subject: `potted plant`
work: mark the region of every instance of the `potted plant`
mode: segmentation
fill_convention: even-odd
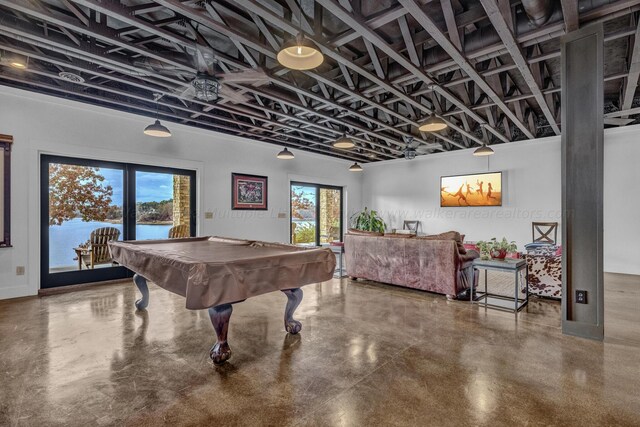
[[[364,210],[353,215],[350,220],[351,226],[352,228],[357,230],[364,231],[380,233],[384,233],[386,228],[386,224],[378,215],[377,211],[373,210],[369,210],[366,206]]]
[[[491,258],[496,259],[504,259],[508,253],[511,253],[517,251],[517,246],[514,241],[508,242],[506,238],[503,237],[499,242],[495,237],[488,241],[481,241],[477,242],[477,246],[479,251],[481,255],[481,259],[487,259]]]

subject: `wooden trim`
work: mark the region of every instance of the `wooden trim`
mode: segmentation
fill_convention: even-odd
[[[11,150],[13,141],[13,137],[9,135],[0,134],[0,161],[4,162],[4,183],[2,191],[3,203],[3,209],[4,225],[2,230],[0,230],[0,248],[4,248],[11,247],[11,165]]]
[[[100,286],[122,284],[131,283],[133,279],[127,278],[118,279],[95,282],[84,283],[72,285],[63,286],[51,288],[42,288],[38,290],[38,296],[41,297],[56,295],[78,291],[90,290],[94,290],[96,286]]]

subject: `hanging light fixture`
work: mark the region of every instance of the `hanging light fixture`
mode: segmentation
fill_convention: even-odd
[[[361,167],[356,161],[354,164],[349,167],[349,171],[354,172],[359,172],[363,171],[362,165]]]
[[[487,156],[495,154],[494,150],[485,143],[480,147],[476,149],[473,153],[474,156]]]
[[[148,126],[144,130],[144,134],[155,137],[161,137],[165,138],[171,136],[171,133],[168,128],[161,124],[158,118],[158,102],[162,95],[155,93],[154,96],[156,104],[156,119],[154,123]]]
[[[315,43],[311,40],[305,37],[300,31],[296,37],[285,42],[281,48],[277,55],[277,59],[280,64],[285,67],[294,70],[309,70],[317,67],[323,63],[324,57]]]
[[[330,144],[335,148],[342,149],[351,149],[355,147],[355,144],[353,140],[348,137],[347,136],[345,132],[342,136]]]
[[[281,47],[277,55],[277,59],[280,64],[285,67],[294,70],[309,70],[317,67],[323,63],[324,57],[317,45],[311,40],[305,37],[301,28],[296,37],[288,40]],[[300,6],[299,13],[298,22],[302,23],[302,9]]]
[[[422,132],[435,132],[440,131],[448,127],[447,123],[442,119],[434,114],[431,114],[427,119],[420,123],[418,129]]]
[[[9,65],[12,67],[18,69],[26,69],[27,65],[23,62],[18,60],[14,60],[9,63]]]
[[[278,153],[276,157],[279,159],[286,160],[294,159],[295,155],[291,152],[285,147],[283,150]]]

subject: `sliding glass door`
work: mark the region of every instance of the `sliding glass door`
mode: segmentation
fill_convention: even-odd
[[[316,246],[342,240],[342,225],[343,211],[342,188],[317,184],[291,182],[291,243],[299,245]]]
[[[171,231],[176,238],[195,235],[195,172],[191,171],[111,162],[43,155],[41,161],[41,288],[47,288],[75,284],[117,279],[131,276],[129,271],[113,262],[108,249],[108,242],[116,240],[167,239]]]

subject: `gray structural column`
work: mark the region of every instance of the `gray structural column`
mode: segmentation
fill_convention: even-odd
[[[600,340],[604,338],[603,263],[603,84],[603,29],[601,23],[585,27],[567,34],[562,40],[562,187],[563,254],[562,263],[563,268],[562,331],[566,334]],[[586,297],[582,302],[576,291],[586,291]]]

